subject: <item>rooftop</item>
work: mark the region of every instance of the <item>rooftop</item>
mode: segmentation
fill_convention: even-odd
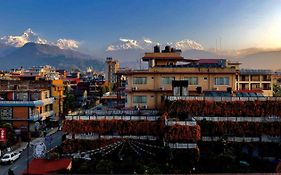
[[[147,61],[151,59],[159,59],[157,60],[161,59],[159,60],[163,59],[168,60],[166,59],[182,60],[184,59],[180,54],[175,52],[173,53],[174,52],[170,52],[168,53],[145,53],[144,57],[143,58],[142,57],[143,61]]]
[[[240,74],[243,74],[241,75],[246,74],[258,74],[261,75],[259,74],[265,75],[272,74],[274,73],[270,70],[258,69],[241,69],[240,72]]]

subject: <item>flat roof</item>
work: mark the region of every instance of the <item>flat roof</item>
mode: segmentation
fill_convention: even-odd
[[[142,57],[143,61],[147,61],[151,59],[159,59],[157,60],[161,59],[159,60],[163,59],[165,60],[169,59],[178,60],[182,60],[185,58],[183,57],[179,54],[174,52],[164,53],[160,52],[162,53],[156,53],[152,52],[154,53],[145,53],[145,55],[146,56]]]
[[[269,70],[261,69],[242,69],[238,72],[243,75],[244,74],[263,74],[264,75],[273,74],[273,71]]]

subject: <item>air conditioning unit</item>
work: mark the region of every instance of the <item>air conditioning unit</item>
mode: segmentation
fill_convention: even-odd
[[[139,88],[137,87],[133,87],[132,90],[137,90]]]
[[[160,90],[165,90],[165,88],[164,87],[160,87]]]

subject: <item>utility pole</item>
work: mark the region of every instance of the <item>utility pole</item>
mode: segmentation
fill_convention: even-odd
[[[30,142],[30,135],[31,137],[30,132],[30,120],[29,122],[30,119],[27,120],[28,124],[28,137],[27,152],[27,162],[26,160],[27,166],[27,174],[29,174],[29,156]]]

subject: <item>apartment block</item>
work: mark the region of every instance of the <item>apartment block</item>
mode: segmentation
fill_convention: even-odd
[[[116,83],[117,81],[116,73],[119,69],[119,62],[117,60],[113,60],[111,57],[107,57],[109,58],[106,58],[105,76],[105,80],[109,83]]]
[[[241,69],[238,74],[236,80],[236,89],[240,92],[259,92],[263,94],[265,96],[273,96],[273,77],[272,79],[273,72],[269,70],[248,69]]]
[[[186,59],[181,56],[181,51],[167,46],[160,53],[160,47],[155,45],[154,52],[150,53],[146,53],[142,59],[144,62],[148,62],[148,69],[142,70],[120,70],[117,74],[126,76],[128,84],[126,88],[127,95],[126,102],[126,107],[129,108],[137,107],[144,108],[158,108],[161,104],[162,101],[165,96],[176,95],[187,96],[198,95],[202,95],[206,92],[211,91],[224,91],[224,92],[236,90],[236,81],[235,79],[238,72],[239,63],[232,63],[224,59],[204,59],[198,60]],[[180,91],[177,92],[177,88],[173,86],[172,81],[188,81],[187,86]]]
[[[48,121],[53,118],[55,114],[53,110],[53,106],[55,99],[50,96],[50,90],[0,90],[0,118],[2,121],[11,122],[15,128],[22,129],[28,126],[27,120],[30,120],[30,126],[31,131],[36,131],[35,122],[40,121]]]

